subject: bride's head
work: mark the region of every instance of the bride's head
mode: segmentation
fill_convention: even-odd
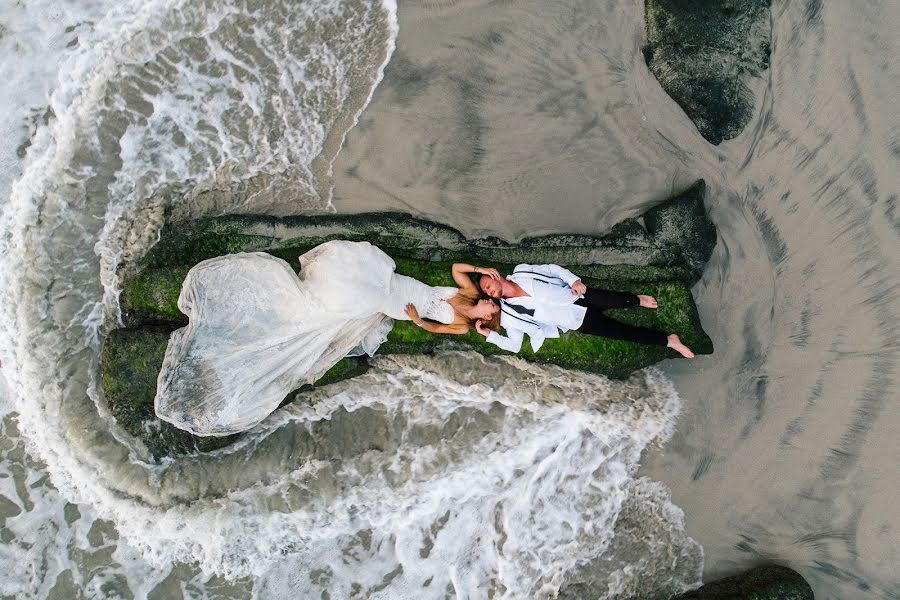
[[[470,328],[475,328],[475,322],[479,320],[489,329],[494,330],[499,330],[500,324],[499,325],[500,306],[495,300],[486,297],[474,298],[467,298],[469,305],[458,308],[459,312],[468,320]]]
[[[490,298],[480,298],[477,302],[470,310],[470,314],[473,319],[478,319],[487,322],[500,313],[500,307],[496,302]]]

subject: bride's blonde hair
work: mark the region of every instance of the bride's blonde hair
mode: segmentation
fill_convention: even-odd
[[[500,331],[500,310],[489,319],[477,319],[470,318],[464,315],[460,314],[466,321],[466,323],[470,329],[475,329],[475,321],[481,320],[485,327],[493,331]],[[465,305],[469,307],[475,306],[481,299],[487,299],[496,304],[497,300],[484,294],[480,294],[472,296],[464,293],[459,293],[458,297],[462,299]]]
[[[499,311],[488,320],[482,320],[485,327],[493,331],[500,331],[500,318],[501,312]],[[490,300],[495,301],[494,298]],[[472,326],[474,329],[474,322]]]

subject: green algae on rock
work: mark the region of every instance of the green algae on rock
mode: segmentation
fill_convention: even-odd
[[[518,263],[558,263],[578,273],[587,285],[649,294],[659,298],[659,309],[611,311],[611,315],[627,322],[679,333],[683,341],[699,354],[712,353],[712,342],[703,330],[689,288],[698,278],[715,245],[716,231],[707,216],[703,200],[705,184],[700,180],[686,192],[644,213],[643,223],[633,218],[619,224],[607,235],[547,235],[510,244],[496,238],[466,239],[461,233],[447,226],[395,213],[290,217],[233,216],[214,218],[167,226],[154,246],[124,283],[121,304],[126,328],[112,332],[105,341],[101,357],[102,383],[110,411],[124,429],[142,440],[154,456],[206,451],[228,444],[232,438],[197,438],[156,419],[153,410],[156,382],[170,331],[186,324],[188,319],[176,308],[183,279],[194,264],[211,257],[240,251],[263,251],[282,258],[298,270],[297,256],[328,239],[366,240],[381,248],[395,260],[397,271],[433,285],[452,285],[451,264],[458,261],[496,266],[507,273]],[[571,332],[547,341],[536,355],[526,343],[519,355],[528,360],[624,378],[636,370],[678,355],[667,348],[641,345]],[[474,332],[461,336],[434,335],[406,321],[398,321],[377,353],[427,353],[447,349],[473,350],[486,355],[507,354]],[[365,358],[343,359],[314,385],[324,385],[359,374],[367,368]]]
[[[100,360],[103,391],[111,414],[122,428],[141,441],[149,452],[155,457],[181,455],[210,451],[227,446],[237,439],[238,435],[215,437],[195,436],[158,419],[153,411],[157,380],[171,332],[176,329],[177,325],[148,325],[140,327],[113,330],[104,342]],[[315,385],[324,385],[364,373],[368,368],[368,363],[360,358],[344,358],[336,364],[317,381]],[[293,398],[295,392],[291,392],[282,404]],[[313,386],[305,386],[298,391],[303,392]]]
[[[747,75],[758,76],[768,68],[770,51],[769,0],[710,0],[699,2],[684,0],[647,0],[645,14],[647,43],[643,51],[648,66],[668,95],[679,104],[708,142],[715,144],[736,137],[751,119],[754,108],[754,97],[744,80]]]
[[[695,590],[678,595],[671,600],[813,600],[814,596],[811,587],[799,573],[786,567],[772,565],[758,567],[744,573],[706,584]]]
[[[206,438],[195,436],[158,419],[154,413],[154,399],[158,374],[160,370],[170,334],[177,327],[161,325],[149,325],[139,328],[113,330],[104,341],[100,356],[101,379],[104,394],[110,413],[120,426],[143,443],[147,450],[155,457],[188,454],[213,450],[230,444],[237,436]]]

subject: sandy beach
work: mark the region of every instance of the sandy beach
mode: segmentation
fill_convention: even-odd
[[[900,78],[889,57],[897,55],[897,11],[875,6],[773,4],[771,69],[749,84],[756,92],[758,113],[738,138],[713,147],[702,139],[687,117],[656,83],[642,59],[643,9],[640,3],[501,4],[485,2],[407,2],[400,5],[401,34],[384,79],[334,165],[334,204],[339,212],[398,210],[431,217],[473,235],[496,234],[509,240],[548,232],[597,232],[703,177],[710,186],[707,202],[720,240],[702,281],[694,289],[703,322],[717,347],[714,356],[663,364],[685,403],[674,438],[663,448],[646,454],[641,472],[666,483],[686,515],[686,530],[706,550],[706,582],[758,564],[777,563],[797,569],[810,581],[818,598],[900,598],[900,513],[893,499],[900,489],[898,395],[900,239],[897,216]]]
[[[593,3],[497,5],[489,2],[446,3],[411,2],[400,5],[401,32],[396,50],[372,101],[349,136],[334,166],[334,206],[341,212],[397,210],[434,218],[457,227],[469,235],[494,234],[510,240],[554,231],[598,232],[687,187],[699,177],[683,163],[687,151],[674,148],[656,129],[665,123],[681,136],[690,138],[692,125],[678,118],[679,108],[670,102],[643,64],[639,45],[644,32],[640,5],[596,7]]]

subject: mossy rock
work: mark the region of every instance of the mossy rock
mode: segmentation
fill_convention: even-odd
[[[104,341],[100,360],[102,385],[110,412],[120,426],[141,441],[154,456],[179,455],[212,450],[230,444],[236,436],[217,438],[200,438],[159,420],[154,413],[153,401],[156,389],[156,380],[161,367],[170,334],[175,326],[147,326],[136,330],[121,329],[112,331]]]
[[[706,584],[695,590],[676,596],[671,600],[813,600],[814,596],[811,587],[799,573],[786,567],[772,565],[758,567],[744,573]]]
[[[299,269],[298,255],[329,239],[367,240],[394,257],[398,271],[432,285],[454,285],[451,273],[452,262],[490,264],[507,273],[519,262],[563,264],[579,274],[588,286],[650,294],[659,300],[659,309],[610,311],[611,315],[625,322],[676,333],[698,354],[712,353],[712,342],[703,330],[689,287],[699,276],[715,245],[716,232],[707,216],[703,200],[704,186],[701,180],[689,190],[642,215],[644,224],[633,218],[618,225],[606,236],[558,235],[527,239],[513,245],[494,238],[469,240],[450,227],[398,214],[274,218],[249,216],[214,218],[166,227],[157,245],[141,260],[136,272],[125,281],[121,307],[127,328],[114,331],[105,339],[101,359],[102,381],[110,411],[125,430],[141,439],[155,456],[207,451],[228,444],[234,438],[198,438],[159,421],[152,412],[157,379],[170,332],[188,322],[176,306],[182,283],[192,265],[213,256],[242,251],[264,251],[286,260],[295,269]],[[556,339],[547,339],[537,355],[526,342],[519,355],[528,360],[622,378],[666,358],[677,357],[675,351],[569,332]],[[446,349],[468,349],[487,355],[507,354],[474,332],[461,336],[433,335],[409,322],[398,321],[378,353],[429,353]],[[323,385],[358,375],[368,367],[364,358],[343,359],[315,384]]]
[[[643,52],[649,68],[669,96],[678,103],[695,124],[703,137],[713,144],[736,137],[751,119],[754,108],[754,96],[744,81],[747,76],[758,76],[768,68],[770,52],[769,0],[706,0],[699,2],[688,0],[647,0],[645,13],[647,40]]]
[[[621,268],[625,266],[653,267],[653,277],[683,280],[690,285],[698,279],[715,243],[716,235],[704,206],[705,184],[699,179],[688,190],[652,209],[658,221],[681,214],[691,214],[691,220],[679,219],[684,235],[696,238],[698,232],[708,239],[700,247],[700,256],[684,257],[685,246],[673,246],[671,236],[660,237],[633,218],[618,224],[606,235],[557,234],[523,239],[514,245],[494,237],[468,239],[451,227],[398,213],[380,213],[286,217],[248,216],[225,216],[169,225],[162,230],[160,240],[140,261],[141,268],[190,266],[210,257],[241,251],[264,251],[293,260],[297,255],[318,244],[331,239],[367,240],[394,255],[428,261],[453,260],[464,257],[487,263],[514,264],[528,262],[533,264],[552,263],[577,267],[580,273],[602,278],[615,271],[622,277],[646,277],[647,273]]]
[[[172,325],[151,325],[137,328],[118,329],[111,332],[104,342],[101,354],[101,381],[110,412],[120,426],[130,434],[141,440],[151,454],[156,458],[210,451],[227,446],[237,439],[238,435],[215,437],[196,436],[158,419],[154,412],[154,401],[157,379],[171,332],[178,326]],[[368,362],[358,358],[344,358],[327,371],[314,385],[304,386],[300,391],[327,384],[364,373],[368,368]],[[293,393],[288,395],[283,403],[293,397]]]

